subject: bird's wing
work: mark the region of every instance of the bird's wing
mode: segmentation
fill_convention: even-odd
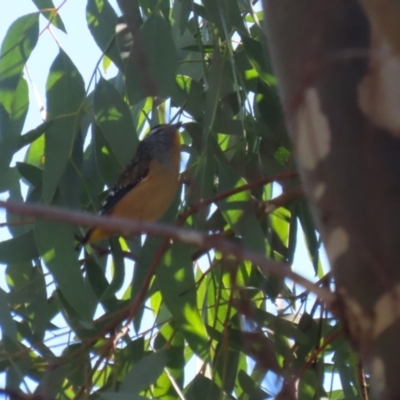
[[[142,156],[144,155],[138,152],[137,156],[131,161],[122,173],[116,184],[106,197],[102,204],[102,207],[99,214],[102,215],[106,215],[110,214],[113,208],[121,199],[144,179],[146,178],[149,170],[150,159]],[[92,228],[87,231],[85,236],[81,239],[76,248],[78,249],[89,241],[93,234],[102,231],[97,228]]]
[[[130,162],[120,176],[117,182],[103,202],[100,212],[101,215],[105,215],[109,214],[113,207],[129,192],[135,187],[147,176],[149,169],[150,161],[150,157],[144,157],[139,148],[137,156]]]

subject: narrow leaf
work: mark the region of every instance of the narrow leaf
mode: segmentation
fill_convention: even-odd
[[[15,321],[12,319],[11,312],[8,305],[6,292],[0,288],[0,323],[2,334],[12,340],[16,340],[17,333]]]
[[[112,152],[119,162],[122,169],[133,157],[138,143],[137,134],[132,120],[129,108],[113,85],[102,78],[97,85],[94,94],[94,109],[96,121]]]
[[[0,175],[8,173],[9,166],[15,152],[17,151],[19,139],[26,117],[29,103],[28,88],[26,81],[22,78],[21,78],[15,91],[8,113],[0,102]]]
[[[78,128],[79,129],[83,103],[85,96],[84,82],[79,72],[66,53],[61,50],[50,68],[50,73],[46,84],[47,92],[47,101],[49,118],[57,118],[56,123],[50,125],[45,134],[45,165],[43,179],[43,193],[44,199],[47,203],[51,202],[60,179],[65,169],[68,159],[72,153],[73,145]]]
[[[123,392],[133,394],[137,394],[151,385],[158,377],[162,372],[165,367],[166,361],[166,357],[164,352],[160,351],[152,354],[143,358],[136,364],[133,367],[127,374],[120,387],[120,392]]]
[[[84,282],[74,248],[74,232],[72,227],[51,221],[39,220],[35,222],[34,230],[35,238],[42,257],[47,267],[53,275],[58,286],[69,303],[83,320],[91,320],[93,313],[93,294],[87,290],[87,286]]]
[[[38,13],[32,13],[19,18],[11,25],[2,44],[0,54],[0,100],[7,112],[11,112],[11,105],[25,65],[31,53],[37,42],[39,32]]]
[[[139,31],[139,36],[135,41],[126,66],[126,83],[128,96],[131,103],[134,103],[147,96],[168,97],[175,84],[174,80],[177,66],[177,60],[176,49],[172,38],[171,29],[168,23],[159,14],[153,13],[142,26]]]
[[[111,59],[118,68],[122,69],[123,64],[116,42],[116,27],[118,22],[118,18],[114,10],[107,0],[88,0],[86,11],[86,16],[89,29],[95,41],[104,54]]]
[[[39,253],[34,239],[33,230],[28,232],[14,238],[0,242],[0,262],[6,264],[20,263],[34,259],[39,257]]]
[[[46,19],[52,24],[56,27],[63,31],[66,34],[66,30],[63,22],[59,14],[57,9],[55,7],[52,0],[32,0],[33,2],[41,12]]]
[[[169,310],[181,329],[189,345],[195,353],[199,355],[205,361],[209,361],[208,338],[204,323],[197,308],[197,300],[195,294],[195,283],[189,247],[180,243],[174,243],[171,250],[165,255],[163,264],[156,270],[157,282],[165,302]]]

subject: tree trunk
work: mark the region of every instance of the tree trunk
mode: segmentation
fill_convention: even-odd
[[[271,49],[272,60],[279,82],[288,125],[291,131],[306,193],[314,208],[316,218],[333,270],[338,300],[338,312],[349,340],[359,352],[365,367],[371,375],[371,387],[375,397],[382,399],[400,398],[400,132],[400,71],[398,38],[400,34],[399,11],[391,1],[380,1],[393,8],[379,8],[373,0],[365,0],[363,4],[354,0],[264,0],[266,31]]]

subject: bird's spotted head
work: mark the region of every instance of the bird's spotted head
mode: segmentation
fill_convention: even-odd
[[[174,133],[177,131],[182,127],[182,124],[183,123],[179,122],[175,124],[163,124],[157,125],[151,128],[151,130],[148,135],[164,135]]]
[[[144,139],[143,144],[149,149],[152,154],[152,158],[164,159],[164,161],[170,158],[172,153],[175,152],[180,151],[180,143],[179,128],[183,125],[180,123],[175,124],[165,124],[154,126],[151,130],[147,137]]]

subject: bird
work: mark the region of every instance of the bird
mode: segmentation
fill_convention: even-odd
[[[183,125],[180,123],[175,124],[165,124],[154,126],[146,138],[139,142],[135,156],[122,172],[116,183],[103,202],[99,214],[116,217],[146,221],[155,221],[162,217],[170,205],[176,194],[179,184],[180,154],[181,150],[179,128]],[[80,246],[90,244],[109,237],[117,233],[100,227],[92,227],[81,241]]]

